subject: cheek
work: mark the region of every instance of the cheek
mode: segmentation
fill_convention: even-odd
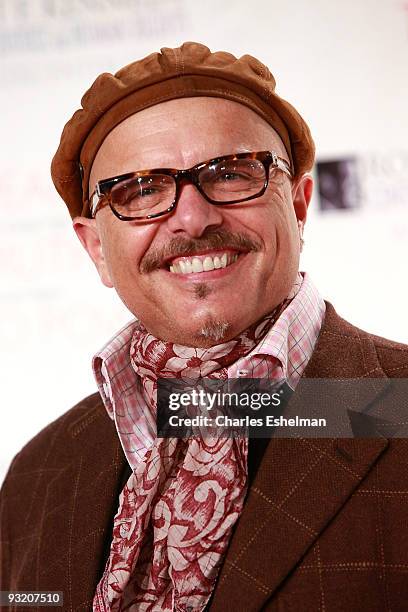
[[[266,251],[287,250],[291,250],[294,243],[294,238],[297,232],[297,226],[295,213],[291,201],[283,191],[279,190],[266,200],[258,210],[258,214],[254,221],[255,225],[252,227],[257,227],[258,231],[264,242]]]
[[[261,259],[265,285],[272,282],[276,286],[282,283],[285,287],[292,282],[293,275],[297,272],[299,263],[299,244],[297,222],[296,217],[290,197],[282,190],[275,194],[265,205],[263,210],[258,219],[258,224],[265,247],[265,257]]]
[[[277,233],[277,248],[274,273],[274,278],[284,290],[281,296],[283,300],[293,283],[299,267],[299,263],[300,247],[296,217],[293,210],[286,208],[283,214],[280,216],[276,231]]]
[[[118,223],[112,223],[108,230],[104,234],[102,238],[102,246],[105,258],[107,268],[110,274],[112,282],[117,289],[125,284],[127,279],[132,278],[133,280],[138,277],[140,261],[148,249],[156,232],[156,228],[151,226],[132,226],[127,222],[118,220]]]
[[[297,233],[297,221],[295,212],[292,201],[291,195],[289,190],[283,186],[276,194],[274,204],[274,216],[276,219],[276,226],[280,233],[284,234],[287,238],[286,242],[292,243],[294,237]]]

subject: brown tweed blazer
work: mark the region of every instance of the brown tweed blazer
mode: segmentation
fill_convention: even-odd
[[[246,612],[264,610],[280,612],[397,612],[408,611],[408,440],[379,437],[370,439],[271,439],[250,488],[244,509],[233,535],[211,602],[207,608],[212,612]],[[1,492],[1,590],[59,590],[64,592],[64,611],[91,611],[93,595],[108,555],[113,517],[117,508],[119,492],[130,473],[112,422],[108,417],[98,394],[93,394],[52,423],[25,446],[12,463]],[[326,316],[314,353],[303,376],[317,378],[379,378],[369,400],[374,401],[391,386],[389,378],[408,377],[408,347],[365,333],[340,318],[328,303]]]

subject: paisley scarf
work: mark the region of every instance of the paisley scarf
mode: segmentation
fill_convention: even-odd
[[[110,554],[103,577],[97,588],[94,601],[94,611],[134,610],[141,611],[203,611],[210,597],[234,526],[242,511],[247,489],[247,465],[248,441],[247,437],[229,438],[191,436],[187,439],[165,438],[157,439],[134,469],[120,496],[119,511],[115,518]],[[293,294],[270,314],[231,341],[205,349],[186,347],[156,339],[140,323],[133,333],[130,356],[134,371],[141,378],[144,398],[149,410],[156,411],[158,378],[201,378],[226,379],[228,367],[250,352],[263,338],[292,298]]]

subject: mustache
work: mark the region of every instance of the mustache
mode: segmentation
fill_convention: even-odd
[[[164,246],[160,248],[155,248],[145,254],[140,264],[140,273],[149,273],[157,270],[163,267],[163,262],[176,257],[192,255],[203,250],[230,248],[246,252],[255,252],[261,250],[262,244],[244,233],[233,233],[221,228],[207,230],[201,238],[189,238],[177,237],[173,238]]]

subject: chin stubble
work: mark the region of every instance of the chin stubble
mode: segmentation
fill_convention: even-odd
[[[197,339],[211,341],[218,343],[224,339],[230,327],[230,323],[212,320],[208,320],[201,328],[198,335],[197,334]]]

